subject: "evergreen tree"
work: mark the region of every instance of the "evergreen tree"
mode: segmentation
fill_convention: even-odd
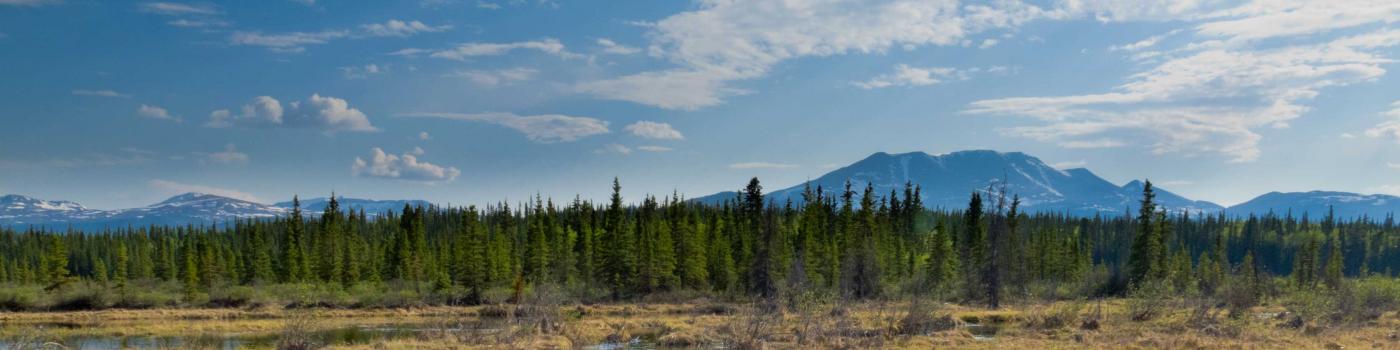
[[[1340,241],[1336,237],[1341,235],[1339,233],[1334,235],[1331,244],[1331,248],[1325,268],[1325,272],[1323,282],[1330,288],[1335,290],[1340,289],[1342,285],[1343,269],[1343,258]]]
[[[981,193],[973,192],[969,201],[968,208],[963,214],[963,232],[956,242],[960,256],[960,266],[962,270],[960,274],[963,278],[964,298],[969,301],[982,300],[984,291],[983,269],[985,265],[986,242],[984,237],[982,203]]]
[[[54,235],[50,237],[47,250],[43,257],[41,267],[41,273],[43,277],[43,282],[47,285],[44,290],[51,291],[61,288],[72,281],[68,267],[69,260],[68,251],[64,242],[61,236]]]
[[[1150,181],[1145,181],[1137,219],[1138,227],[1137,234],[1133,240],[1128,262],[1129,282],[1132,286],[1137,286],[1154,276],[1160,269],[1158,264],[1162,258],[1157,254],[1162,251],[1161,246],[1161,231],[1153,222],[1157,216],[1152,185]]]

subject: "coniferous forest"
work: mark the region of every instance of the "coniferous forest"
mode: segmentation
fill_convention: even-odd
[[[844,301],[915,296],[995,308],[1009,301],[1083,299],[1130,296],[1145,291],[1219,297],[1227,305],[1244,307],[1291,290],[1340,290],[1367,277],[1393,277],[1400,269],[1400,230],[1392,218],[1344,218],[1283,213],[1239,218],[1217,213],[1170,212],[1154,205],[1151,183],[1145,187],[1139,211],[1115,216],[1082,217],[1020,212],[1017,196],[995,187],[970,193],[967,208],[946,211],[923,208],[918,187],[906,186],[902,192],[876,193],[869,188],[806,188],[802,203],[764,201],[762,184],[755,178],[731,201],[715,205],[695,203],[676,196],[638,198],[630,205],[615,180],[610,200],[600,203],[577,199],[561,201],[537,196],[529,202],[462,207],[404,207],[401,212],[370,213],[342,210],[333,199],[323,213],[307,213],[297,209],[285,217],[208,226],[114,228],[98,232],[0,231],[0,281],[8,282],[0,295],[0,306],[11,310],[226,305],[266,302],[311,306],[471,305],[514,301],[540,285],[558,288],[579,301],[625,301],[688,293],[737,300],[781,300],[801,294],[824,294]]]

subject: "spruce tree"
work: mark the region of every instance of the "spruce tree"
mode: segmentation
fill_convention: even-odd
[[[1128,270],[1129,284],[1135,287],[1140,285],[1160,271],[1157,265],[1161,258],[1158,253],[1162,251],[1160,244],[1160,230],[1152,223],[1157,216],[1152,185],[1150,180],[1144,183],[1137,222],[1138,226],[1137,234],[1132,241],[1132,247],[1129,253]]]

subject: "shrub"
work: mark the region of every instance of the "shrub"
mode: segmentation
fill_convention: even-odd
[[[1171,297],[1170,293],[1171,289],[1170,285],[1162,281],[1147,281],[1136,287],[1129,294],[1127,302],[1127,308],[1130,319],[1134,321],[1147,321],[1162,315],[1165,311],[1167,307]]]
[[[43,293],[41,287],[37,286],[6,286],[0,288],[0,310],[7,311],[24,311],[36,309],[40,307],[40,300],[39,296]]]
[[[1308,324],[1314,324],[1331,318],[1337,314],[1336,294],[1330,290],[1308,287],[1303,287],[1287,295],[1282,303],[1285,308],[1297,318],[1289,327],[1296,328]]]

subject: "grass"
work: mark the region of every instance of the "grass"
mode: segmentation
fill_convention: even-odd
[[[1366,321],[1296,328],[1283,326],[1288,310],[1280,303],[1252,308],[1238,318],[1225,317],[1225,312],[1183,300],[1172,300],[1153,318],[1135,321],[1130,300],[1115,299],[1098,302],[1069,301],[1019,304],[996,310],[928,302],[918,306],[905,301],[875,301],[850,304],[828,303],[816,311],[765,313],[751,305],[704,302],[652,304],[559,305],[552,321],[559,326],[540,327],[541,313],[530,308],[505,305],[470,307],[420,307],[396,309],[286,309],[274,307],[247,309],[167,309],[0,313],[0,337],[54,339],[76,336],[146,336],[255,335],[286,337],[289,333],[375,325],[431,325],[439,331],[425,331],[412,336],[354,344],[324,344],[333,349],[566,348],[639,338],[667,346],[696,347],[724,343],[735,348],[797,349],[802,348],[880,348],[903,349],[952,348],[985,349],[1029,348],[1044,349],[1177,349],[1222,348],[1359,349],[1400,347],[1400,317],[1390,311]],[[976,339],[967,324],[999,327],[992,340]],[[1082,330],[1082,322],[1090,317],[1099,320],[1098,330]],[[38,329],[38,325],[64,325]]]

